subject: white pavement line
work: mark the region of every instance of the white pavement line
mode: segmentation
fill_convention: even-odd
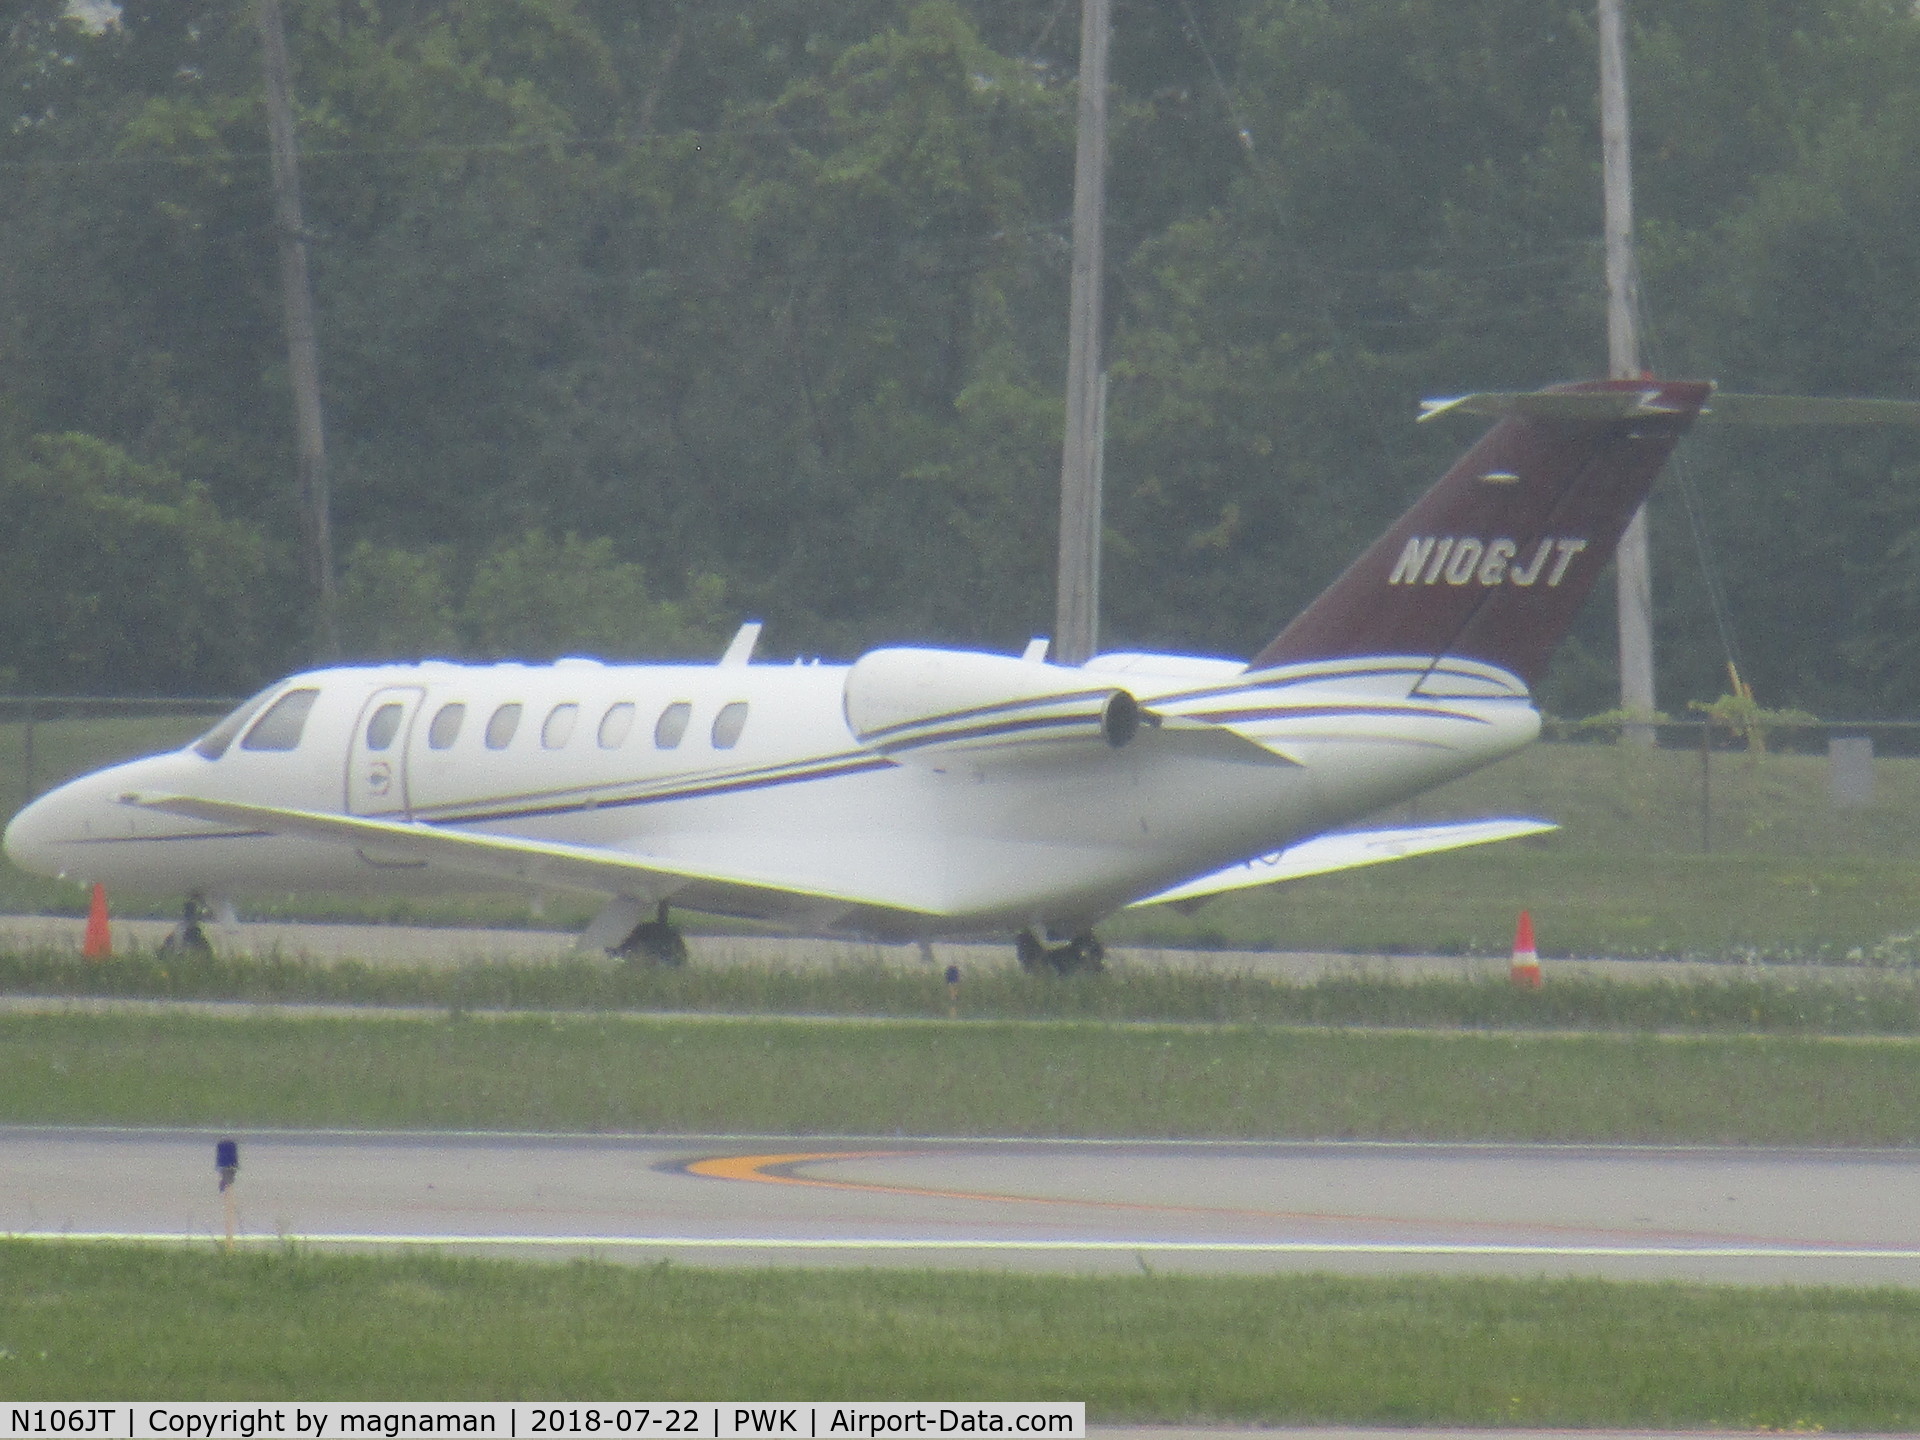
[[[1112,1240],[947,1239],[832,1237],[532,1235],[453,1235],[366,1233],[236,1235],[234,1244],[478,1247],[482,1246],[828,1250],[1084,1252],[1134,1252],[1223,1254],[1587,1258],[1812,1259],[1920,1261],[1920,1247],[1884,1248],[1776,1245],[1549,1245],[1458,1243]],[[185,1244],[224,1243],[212,1232],[0,1231],[0,1240]]]

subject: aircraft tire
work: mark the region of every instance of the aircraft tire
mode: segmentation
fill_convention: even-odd
[[[201,959],[210,957],[213,953],[211,943],[198,923],[179,927],[172,931],[163,939],[159,948],[161,953],[185,955]]]
[[[643,963],[666,968],[677,968],[685,965],[689,957],[689,950],[683,934],[673,925],[656,920],[641,923],[611,954],[630,963]]]
[[[1048,953],[1060,975],[1103,973],[1105,950],[1101,942],[1090,933],[1077,936]]]
[[[181,919],[162,941],[159,949],[161,953],[183,955],[198,959],[211,958],[213,951],[212,946],[199,922],[206,909],[197,893],[187,898],[183,905]]]
[[[1052,962],[1051,952],[1031,930],[1023,930],[1016,938],[1016,954],[1022,970],[1028,973],[1040,973],[1047,969]]]

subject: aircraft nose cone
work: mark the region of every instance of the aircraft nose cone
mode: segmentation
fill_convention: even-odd
[[[58,878],[63,872],[62,846],[57,843],[56,791],[31,802],[19,811],[6,826],[2,844],[9,860],[22,870],[39,875]]]

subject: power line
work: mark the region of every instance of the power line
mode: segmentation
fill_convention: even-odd
[[[1187,28],[1202,56],[1243,149],[1250,156],[1254,153],[1255,143],[1249,127],[1241,116],[1211,52],[1188,0],[1177,0],[1186,20]]]

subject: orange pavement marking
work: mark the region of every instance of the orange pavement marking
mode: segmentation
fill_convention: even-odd
[[[1551,1233],[1626,1233],[1638,1238],[1703,1241],[1727,1241],[1723,1233],[1667,1230],[1619,1232],[1615,1227],[1557,1224],[1524,1219],[1497,1220],[1437,1219],[1160,1204],[950,1190],[770,1173],[775,1167],[792,1167],[804,1164],[869,1159],[907,1158],[927,1151],[817,1152],[711,1157],[686,1164],[684,1172],[706,1178],[924,1198],[1106,1209],[1150,1213],[1202,1215],[1248,1219],[1334,1221],[1369,1224],[1458,1227],[1468,1229],[1523,1229]]]

